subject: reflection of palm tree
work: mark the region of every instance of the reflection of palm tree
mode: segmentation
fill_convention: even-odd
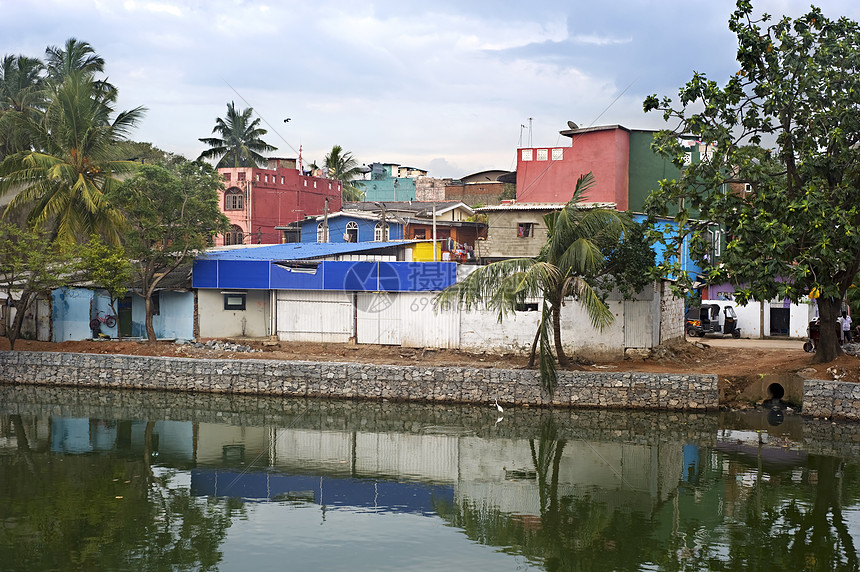
[[[218,159],[217,168],[243,167],[258,167],[264,164],[266,160],[261,153],[278,149],[265,142],[260,138],[268,132],[260,126],[261,118],[250,120],[254,109],[248,108],[240,112],[235,107],[235,102],[230,102],[227,106],[227,113],[225,118],[216,118],[216,122],[212,132],[217,133],[220,137],[201,138],[200,141],[210,146],[210,149],[203,151],[197,159]]]
[[[342,186],[342,201],[361,201],[364,197],[364,193],[354,183],[362,173],[361,168],[357,161],[350,152],[345,152],[340,145],[334,145],[330,153],[326,154],[324,164],[328,171],[328,177],[334,180],[340,181]]]

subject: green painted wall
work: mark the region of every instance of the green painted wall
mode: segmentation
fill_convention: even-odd
[[[629,211],[642,212],[645,200],[652,190],[656,190],[659,186],[659,181],[663,179],[674,179],[680,175],[680,171],[667,160],[655,154],[650,147],[653,140],[654,132],[650,131],[631,131],[630,135],[628,179],[629,199]],[[699,161],[698,151],[694,146],[689,149],[693,154],[693,161]],[[676,214],[677,210],[670,210],[670,214]]]

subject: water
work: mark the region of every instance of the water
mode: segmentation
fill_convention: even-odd
[[[508,408],[500,419],[494,407],[444,406],[0,386],[0,570],[761,570],[857,570],[860,523],[860,426],[786,417],[779,426],[768,425],[766,414],[677,414],[630,411],[554,411]]]

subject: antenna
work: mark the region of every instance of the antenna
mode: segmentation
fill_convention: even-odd
[[[532,128],[532,124],[533,118],[529,117],[531,118],[528,118],[529,124],[529,128],[528,126],[529,132],[529,147],[533,147],[532,139],[532,135],[533,131]]]

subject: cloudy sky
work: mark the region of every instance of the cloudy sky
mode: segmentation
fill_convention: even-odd
[[[514,169],[516,146],[565,144],[559,133],[570,119],[582,126],[619,123],[632,128],[660,127],[660,116],[642,113],[642,101],[647,94],[674,95],[696,70],[722,83],[734,70],[734,39],[726,24],[735,3],[728,0],[618,0],[600,1],[542,0],[538,2],[499,0],[369,1],[189,0],[0,0],[0,53],[42,57],[48,45],[61,45],[71,36],[90,43],[106,61],[109,80],[119,88],[121,110],[143,105],[149,110],[133,138],[194,159],[205,147],[197,139],[209,136],[216,117],[225,115],[227,103],[234,100],[239,108],[252,107],[270,133],[264,138],[278,149],[274,155],[296,157],[301,144],[305,161],[319,161],[337,143],[363,163],[387,162],[427,169],[435,177],[458,177],[486,169]],[[860,21],[860,4],[854,0],[823,0],[817,3],[829,17],[846,16]],[[757,0],[757,10],[797,16],[807,10],[810,2]]]

